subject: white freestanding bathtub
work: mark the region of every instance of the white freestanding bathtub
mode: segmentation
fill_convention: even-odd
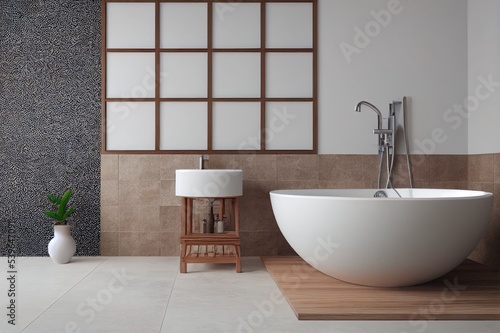
[[[369,286],[388,287],[408,286],[423,283],[437,278],[455,268],[473,251],[486,229],[489,220],[492,203],[492,193],[477,191],[429,189],[397,189],[402,199],[391,189],[386,190],[387,198],[374,197],[375,189],[348,189],[342,190],[316,189],[312,190],[280,190],[270,192],[272,207],[281,232],[299,256],[315,268],[328,275],[347,282]]]

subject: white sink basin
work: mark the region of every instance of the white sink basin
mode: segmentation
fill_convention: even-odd
[[[176,196],[187,197],[201,197],[212,198],[231,197],[242,196],[243,170],[219,169],[182,169],[180,170],[176,170]]]

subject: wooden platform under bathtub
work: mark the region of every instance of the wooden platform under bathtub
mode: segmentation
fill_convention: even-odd
[[[431,282],[416,286],[400,288],[374,288],[351,284],[329,277],[311,267],[299,257],[261,257],[266,268],[275,281],[299,320],[404,320],[418,328],[421,323],[414,320],[500,320],[500,271],[472,261],[467,260],[454,270],[442,277]]]

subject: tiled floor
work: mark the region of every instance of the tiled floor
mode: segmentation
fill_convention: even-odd
[[[259,258],[243,258],[242,265],[244,273],[238,274],[234,272],[234,265],[188,265],[189,274],[178,274],[178,257],[75,257],[70,264],[62,265],[53,264],[49,257],[39,258],[18,258],[16,280],[16,326],[8,325],[7,308],[11,298],[7,295],[9,288],[6,258],[2,258],[5,264],[0,264],[0,278],[1,312],[0,332],[52,333],[75,332],[89,333],[100,332],[136,332],[140,333],[189,332],[234,332],[239,333],[268,332],[324,332],[361,333],[365,332],[396,333],[452,333],[491,333],[500,331],[500,322],[482,321],[426,322],[398,321],[394,322],[374,321],[332,321],[314,322],[297,320]]]

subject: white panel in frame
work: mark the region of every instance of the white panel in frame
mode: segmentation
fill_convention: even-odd
[[[106,38],[107,48],[155,48],[155,3],[107,3],[106,24]]]
[[[260,103],[256,102],[216,102],[213,106],[213,125],[212,144],[214,150],[260,150]]]
[[[106,150],[155,150],[155,102],[135,102],[129,101],[127,102],[107,102],[106,123]]]
[[[232,11],[221,11],[219,6],[228,6],[228,3],[214,3],[213,12],[213,48],[260,48],[261,44],[260,5],[259,3],[249,3],[245,4],[240,2]]]
[[[160,150],[204,150],[208,149],[208,127],[207,102],[164,102],[160,104]]]
[[[208,43],[207,38],[208,34],[207,30],[208,26],[207,3],[192,3],[187,2],[183,3],[161,3],[160,8],[160,48],[207,48]]]
[[[266,150],[313,150],[313,102],[268,102],[266,105]]]
[[[313,98],[313,57],[312,53],[268,53],[266,56],[266,96],[273,98],[291,98],[296,97],[309,98]]]
[[[310,3],[268,3],[266,6],[266,47],[271,48],[313,48],[313,5]]]
[[[155,97],[155,54],[138,52],[130,53],[121,53],[107,52],[106,77],[106,98],[151,98]]]
[[[213,55],[213,96],[217,98],[256,98],[260,97],[261,78],[260,61],[260,52],[246,53],[247,52],[238,53],[223,53],[215,52]]]
[[[160,94],[162,98],[207,98],[207,93],[208,69],[206,53],[169,53],[161,53],[161,75]]]

